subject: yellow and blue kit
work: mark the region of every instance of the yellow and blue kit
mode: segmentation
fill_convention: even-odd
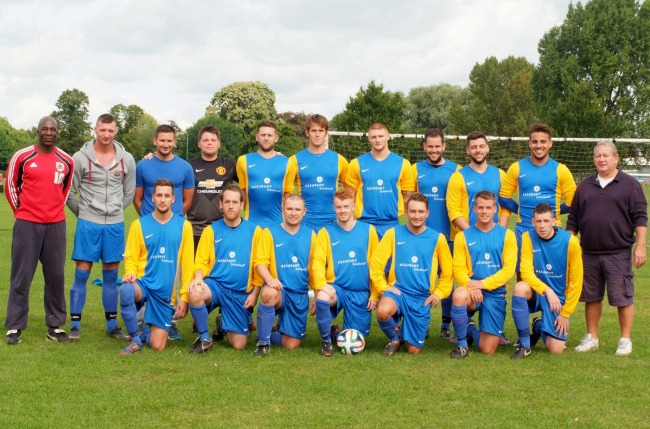
[[[271,158],[264,158],[259,153],[253,152],[239,157],[236,166],[237,175],[240,187],[246,193],[245,218],[262,227],[266,227],[283,222],[282,209],[283,197],[285,192],[291,193],[294,185],[287,180],[292,175],[288,168],[288,158],[278,155]]]
[[[473,210],[475,195],[484,190],[490,191],[498,197],[502,185],[506,179],[506,175],[504,171],[488,164],[486,172],[479,173],[467,165],[451,175],[447,189],[447,206],[449,219],[452,221],[460,217],[466,219],[470,226],[474,225],[477,220],[476,215]],[[510,213],[506,208],[500,207],[497,201],[497,206],[500,210],[495,214],[494,221],[498,222],[500,213]],[[452,230],[452,241],[457,233]]]
[[[432,165],[426,159],[413,165],[413,176],[416,182],[416,191],[425,195],[428,199],[430,213],[426,220],[426,225],[441,233],[446,236],[447,241],[451,241],[451,230],[456,231],[457,227],[451,222],[448,214],[446,198],[448,185],[452,174],[461,168],[458,164],[448,160],[445,160],[444,164],[437,166]]]
[[[372,313],[367,310],[368,299],[378,301],[379,297],[370,284],[369,263],[372,254],[378,243],[378,238],[374,226],[358,220],[354,227],[348,232],[335,223],[328,225],[320,230],[318,234],[311,268],[314,281],[314,290],[321,290],[326,284],[330,284],[336,291],[337,303],[335,307],[330,308],[329,301],[324,303],[327,313],[323,315],[323,334],[329,334],[331,322],[343,308],[344,312],[343,329],[357,329],[366,337],[369,333]],[[317,299],[317,320],[319,316],[318,300]]]
[[[351,161],[346,178],[346,185],[356,191],[355,209],[354,217],[375,226],[381,239],[386,228],[398,225],[398,219],[404,212],[403,191],[415,191],[415,185],[410,164],[407,160],[391,152],[386,159],[378,161],[368,152]]]
[[[305,201],[306,212],[302,224],[308,226],[317,232],[321,227],[334,222],[336,218],[333,206],[334,194],[337,190],[339,181],[343,186],[347,174],[348,162],[344,157],[328,149],[322,154],[311,153],[308,149],[304,149],[289,158],[289,170],[292,175],[288,179],[291,184],[295,183],[299,194]]]

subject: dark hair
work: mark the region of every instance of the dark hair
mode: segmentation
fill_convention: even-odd
[[[481,138],[485,140],[487,144],[487,138],[485,134],[479,131],[474,131],[467,135],[467,146],[469,146],[470,141],[476,140]]]
[[[259,133],[260,128],[265,127],[273,128],[273,129],[277,131],[277,126],[275,123],[275,122],[268,120],[263,120],[265,121],[261,121],[257,126],[257,130]]]
[[[528,135],[529,133],[529,139],[533,132],[542,132],[547,134],[550,140],[552,137],[552,132],[549,126],[545,124],[541,123],[534,123],[530,126],[529,130]]]
[[[474,200],[474,205],[476,205],[476,201],[480,198],[486,200],[490,200],[495,202],[495,205],[497,199],[495,194],[488,190],[482,190],[475,195]]]
[[[226,191],[229,191],[238,193],[240,197],[240,201],[243,202],[245,197],[244,191],[238,186],[238,185],[231,183],[222,188],[221,194],[220,196],[220,200],[223,201],[223,196]]]
[[[176,136],[176,130],[172,126],[165,124],[158,126],[155,133],[155,137],[157,138],[160,133],[173,133],[174,137]]]
[[[99,116],[96,122],[96,124],[100,124],[101,123],[106,124],[110,124],[116,122],[115,118],[112,114],[108,113],[104,113]]]
[[[210,125],[208,125],[201,128],[198,134],[198,139],[201,140],[203,134],[206,133],[214,134],[216,135],[218,140],[221,141],[220,130],[214,126]]]
[[[327,130],[329,129],[329,123],[327,119],[327,118],[322,115],[318,114],[312,114],[307,120],[305,126],[305,130],[308,131],[311,125],[315,124]]]
[[[425,144],[428,138],[431,138],[440,137],[443,143],[445,141],[443,133],[440,129],[436,128],[430,128],[424,133],[424,137],[421,144]]]
[[[424,202],[428,211],[428,198],[423,194],[418,192],[414,192],[409,195],[407,199],[406,205],[407,209],[411,201]]]
[[[168,186],[172,188],[172,194],[174,191],[174,186],[172,182],[169,179],[165,178],[160,178],[155,181],[153,188],[153,193],[155,193],[157,187],[159,187]]]
[[[551,206],[547,203],[542,202],[542,203],[537,204],[533,211],[533,216],[536,214],[540,214],[551,213],[555,218],[555,214]]]

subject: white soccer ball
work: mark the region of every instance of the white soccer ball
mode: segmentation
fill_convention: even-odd
[[[364,337],[358,330],[354,329],[347,329],[340,332],[336,340],[338,346],[341,353],[347,355],[352,355],[360,353],[364,349],[365,345],[365,341]]]

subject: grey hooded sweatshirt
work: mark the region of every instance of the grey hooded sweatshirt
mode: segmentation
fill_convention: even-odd
[[[85,143],[73,156],[75,168],[71,188],[66,203],[72,212],[80,219],[99,224],[112,224],[124,222],[124,210],[132,202],[135,190],[136,174],[136,165],[133,157],[120,142],[112,141],[115,148],[115,159],[112,165],[103,166],[97,162],[93,146],[94,140]]]

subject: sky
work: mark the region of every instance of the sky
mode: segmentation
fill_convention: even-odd
[[[215,92],[236,81],[264,81],[276,94],[276,111],[320,113],[330,118],[343,110],[348,99],[372,80],[383,84],[386,90],[408,93],[411,88],[447,83],[466,87],[471,69],[492,55],[501,60],[511,55],[538,64],[537,44],[547,31],[563,22],[571,0],[373,0],[335,0],[320,2],[300,0],[233,1],[165,0],[2,0],[0,7],[0,113],[16,128],[29,128],[55,109],[55,103],[64,90],[77,88],[89,96],[89,123],[118,103],[137,104],[163,124],[173,120],[185,129],[202,117]]]

